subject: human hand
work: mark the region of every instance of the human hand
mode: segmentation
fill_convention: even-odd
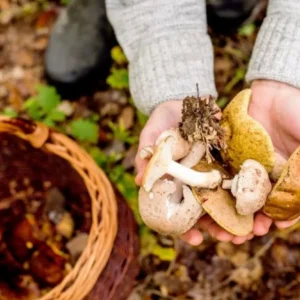
[[[251,88],[252,90],[252,96],[249,108],[249,115],[260,123],[267,131],[271,137],[276,151],[287,160],[291,154],[300,145],[300,120],[298,114],[300,110],[300,90],[280,82],[265,80],[253,81]],[[240,237],[234,236],[223,229],[218,225],[208,216],[202,217],[198,222],[199,227],[207,231],[212,236],[221,241],[230,241],[236,244],[240,244],[251,238],[255,235],[260,236],[267,234],[272,223],[272,219],[261,213],[257,213],[255,217],[253,232],[246,237]],[[197,229],[192,229],[183,235],[183,239],[192,244],[197,245],[202,241],[202,235]],[[291,221],[281,221],[275,222],[276,226],[281,229],[289,227],[297,222],[298,219]]]
[[[177,127],[179,122],[181,121],[181,113],[183,101],[181,100],[174,100],[170,101],[164,102],[156,107],[149,118],[140,135],[140,139],[139,144],[137,155],[135,159],[136,168],[137,168],[136,184],[141,186],[143,174],[148,162],[147,160],[144,160],[139,157],[139,151],[147,146],[153,146],[161,133],[173,127]]]
[[[287,159],[300,143],[300,122],[297,115],[300,107],[300,90],[289,86],[285,84],[272,81],[255,81],[252,85],[252,96],[251,103],[249,107],[249,114],[255,119],[263,125],[270,135],[274,144],[276,151]],[[177,125],[180,120],[181,114],[182,101],[171,101],[158,106],[151,116],[142,133],[139,148],[140,149],[148,145],[153,145],[159,134],[163,131]],[[241,237],[235,236],[226,231],[217,224],[207,215],[201,217],[197,224],[199,228],[206,231],[213,237],[221,241],[230,241],[235,244],[240,244],[250,239],[255,235],[260,236],[267,234],[272,223],[272,219],[261,213],[257,213],[255,217],[253,232],[245,237]],[[199,245],[203,239],[201,232],[197,228],[193,228],[182,235],[182,239],[192,245]],[[141,180],[147,161],[144,161],[137,157],[136,161],[138,172],[136,180],[137,184],[141,184]],[[274,222],[278,228],[286,228],[297,222],[297,220],[283,222]]]

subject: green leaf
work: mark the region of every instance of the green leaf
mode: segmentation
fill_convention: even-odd
[[[97,147],[96,146],[88,148],[88,151],[91,156],[95,161],[101,168],[105,168],[105,166],[107,162],[107,155]]]
[[[224,109],[226,105],[227,105],[229,101],[228,97],[222,97],[216,101],[216,104],[222,109]]]
[[[138,122],[140,126],[144,127],[144,126],[148,120],[148,116],[143,114],[141,111],[137,110],[137,116]]]
[[[175,259],[176,257],[176,252],[174,248],[168,247],[163,247],[158,244],[157,239],[153,233],[152,233],[148,227],[144,226],[140,228],[141,253],[142,257],[150,254],[158,256],[160,260],[167,261],[171,261]]]
[[[129,81],[128,74],[128,70],[124,68],[120,69],[113,68],[111,73],[112,74],[108,76],[107,81],[111,88],[118,89],[128,89],[129,87]]]
[[[245,36],[249,36],[253,35],[256,29],[256,28],[255,24],[251,23],[249,24],[247,24],[241,27],[240,27],[238,31],[240,35]]]
[[[3,114],[10,117],[16,117],[18,116],[17,112],[13,109],[9,107],[5,108],[2,114]]]
[[[127,59],[122,50],[120,46],[116,46],[112,48],[111,52],[111,56],[114,62],[115,62],[120,65],[123,64],[127,63]]]
[[[45,118],[42,122],[47,126],[51,128],[54,128],[55,127],[55,123],[52,119],[48,118]]]
[[[65,121],[66,117],[65,113],[56,109],[54,109],[49,113],[48,118],[51,119],[53,121],[60,122]]]
[[[89,120],[83,119],[77,119],[79,120],[75,120],[70,123],[71,130],[71,134],[72,136],[80,141],[86,142],[95,143],[98,141],[98,133],[99,129],[97,124]]]
[[[25,101],[24,105],[23,106],[30,118],[34,119],[32,120],[40,121],[44,114],[41,109],[37,98],[36,97],[32,97]]]
[[[174,248],[167,247],[169,248],[163,247],[157,244],[153,247],[152,254],[157,256],[161,259],[159,260],[168,261],[173,261],[176,257],[176,252]]]
[[[61,5],[63,5],[67,6],[70,2],[70,0],[61,0],[60,3],[61,1]]]
[[[58,106],[61,100],[60,96],[57,93],[55,88],[50,86],[43,85],[39,85],[36,89],[38,93],[37,97],[40,106],[45,113],[50,113],[51,111],[52,110]]]

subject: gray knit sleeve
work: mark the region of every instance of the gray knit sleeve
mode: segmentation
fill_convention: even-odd
[[[185,0],[181,1],[173,0],[106,0],[108,17],[115,31],[117,38],[129,61],[129,74],[130,90],[137,108],[146,114],[150,114],[153,108],[163,101],[182,99],[188,95],[197,95],[197,83],[201,95],[211,94],[217,96],[214,80],[213,67],[213,51],[211,41],[207,33],[205,0]]]
[[[269,0],[267,15],[263,23],[257,38],[252,56],[246,76],[246,80],[250,82],[256,79],[267,79],[280,81],[291,85],[300,89],[300,0]]]

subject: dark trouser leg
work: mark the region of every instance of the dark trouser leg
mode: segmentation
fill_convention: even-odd
[[[112,45],[116,43],[113,31],[106,17],[105,0],[72,0],[70,4],[59,17],[52,31],[46,54],[45,62],[46,74],[51,84],[55,85],[62,94],[67,97],[77,97],[82,93],[86,93],[91,90],[92,85],[104,81],[108,74],[111,62],[110,57],[110,52]]]
[[[260,0],[207,0],[207,8],[208,22],[211,27],[218,32],[226,33],[236,29],[239,26],[248,18],[252,11],[255,6]]]

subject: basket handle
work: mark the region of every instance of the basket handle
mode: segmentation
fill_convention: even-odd
[[[49,128],[44,124],[39,122],[35,122],[27,120],[20,118],[13,118],[5,116],[0,116],[0,132],[7,132],[15,135],[29,142],[33,147],[38,148],[42,147],[47,140],[49,136]]]

